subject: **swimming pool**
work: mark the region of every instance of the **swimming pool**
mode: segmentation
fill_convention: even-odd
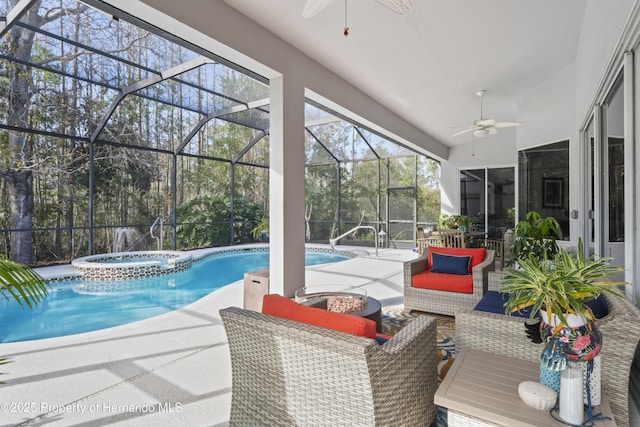
[[[241,250],[216,254],[194,263],[190,269],[182,272],[154,277],[116,281],[112,280],[103,282],[75,280],[53,281],[49,294],[43,302],[31,309],[23,309],[13,301],[0,300],[0,342],[24,341],[68,335],[97,330],[133,322],[173,311],[189,304],[224,286],[242,279],[245,272],[268,268],[270,254],[264,250]],[[352,257],[344,254],[308,250],[305,254],[306,266],[341,261]]]

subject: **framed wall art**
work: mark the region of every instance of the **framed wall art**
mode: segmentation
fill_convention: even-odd
[[[563,207],[564,195],[563,193],[564,189],[564,182],[562,178],[543,178],[543,207],[553,208],[556,207]]]

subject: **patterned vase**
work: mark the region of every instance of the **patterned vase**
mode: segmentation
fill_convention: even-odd
[[[580,326],[566,327],[562,328],[556,335],[559,340],[568,359],[574,361],[589,361],[599,354],[602,346],[602,338],[597,325],[594,321],[584,319],[584,324]],[[552,334],[552,327],[543,320],[541,336],[549,338]]]
[[[549,342],[557,340],[568,361],[580,363],[583,380],[583,402],[587,407],[591,418],[591,408],[600,404],[601,400],[601,362],[599,354],[602,347],[602,336],[596,323],[592,320],[583,319],[584,324],[574,323],[569,327],[562,328],[555,336],[551,336],[553,328],[544,321],[547,317],[545,313],[542,317],[541,336],[547,338]],[[555,384],[556,377],[551,373],[545,373],[548,382]],[[541,364],[541,383],[543,373]],[[551,387],[555,389],[552,385],[546,384]]]

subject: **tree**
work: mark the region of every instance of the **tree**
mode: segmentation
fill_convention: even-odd
[[[33,140],[19,130],[8,130],[8,138],[6,163],[0,167],[0,176],[6,181],[10,207],[9,227],[14,230],[27,230],[12,232],[10,238],[11,258],[22,264],[33,264],[33,237],[32,233],[34,209],[33,176],[34,165],[32,157],[33,151]],[[33,94],[32,67],[27,64],[31,61],[35,32],[27,27],[13,25],[5,38],[5,49],[16,61],[7,62],[7,66],[2,75],[7,78],[8,84],[1,86],[3,93],[0,94],[7,104],[7,126],[15,128],[26,128],[29,121],[29,110]],[[61,8],[40,12],[40,1],[37,1],[21,19],[29,25],[38,28],[59,18],[68,12],[77,13],[77,9],[71,11]],[[10,7],[15,7],[20,0],[9,0]]]

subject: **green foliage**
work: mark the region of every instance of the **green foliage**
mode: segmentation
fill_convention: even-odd
[[[177,215],[180,224],[177,228],[177,239],[184,248],[224,246],[229,244],[231,210],[230,199],[224,198],[203,196],[184,204],[177,209]],[[256,224],[264,214],[260,204],[240,199],[234,199],[234,242],[244,242],[252,240],[252,232]]]
[[[267,217],[262,217],[260,220],[253,229],[252,231],[252,235],[254,239],[260,241],[262,238],[262,232],[264,231],[268,231],[269,229],[269,218]]]
[[[31,308],[38,303],[47,295],[47,286],[43,278],[36,272],[28,267],[0,256],[0,293],[4,298],[8,300],[12,297],[20,306]]]
[[[310,212],[310,219],[313,221],[326,221],[332,224],[336,218],[336,212],[338,204],[338,167],[335,163],[327,165],[308,165],[305,170],[305,204]],[[330,232],[324,236],[318,235],[318,227],[314,227],[311,232],[310,241],[321,238],[327,239],[331,237]]]
[[[465,215],[454,215],[454,221],[455,225],[459,227],[462,226],[468,226],[469,224],[469,218]]]
[[[234,232],[235,234],[234,241],[239,242],[247,242],[252,240],[254,230],[257,222],[264,219],[264,214],[261,204],[248,201],[244,199],[234,199],[234,210],[233,214],[234,220]]]
[[[182,243],[179,246],[188,248],[195,247],[199,247],[220,246],[229,244],[229,226],[230,210],[229,199],[206,197],[197,198],[178,207],[176,211],[179,224],[177,228],[177,240]]]
[[[548,217],[542,218],[536,211],[532,211],[526,214],[526,219],[517,223],[513,231],[514,241],[510,249],[514,260],[518,262],[527,259],[531,256],[538,260],[542,260],[555,255],[558,251],[556,240],[559,235],[559,223],[552,217]]]
[[[47,286],[43,278],[37,272],[26,266],[0,256],[0,294],[7,300],[13,299],[22,307],[32,308],[36,304],[42,301],[48,292]],[[0,366],[10,362],[7,358],[0,358]]]
[[[449,215],[444,213],[440,215],[437,226],[438,230],[443,230],[456,229],[460,227],[468,227],[470,223],[470,218],[465,215]]]
[[[502,282],[501,292],[509,293],[509,297],[504,306],[507,314],[531,306],[531,319],[537,314],[541,308],[546,310],[549,316],[556,314],[562,323],[567,324],[565,314],[577,314],[591,320],[592,315],[584,303],[594,299],[604,293],[618,296],[622,296],[613,286],[625,283],[603,280],[614,274],[621,272],[621,268],[610,264],[611,258],[593,256],[585,258],[582,240],[579,240],[578,251],[575,255],[563,248],[559,248],[557,253],[551,257],[537,258],[534,254],[530,254],[525,258],[518,261],[519,269],[508,268]]]

